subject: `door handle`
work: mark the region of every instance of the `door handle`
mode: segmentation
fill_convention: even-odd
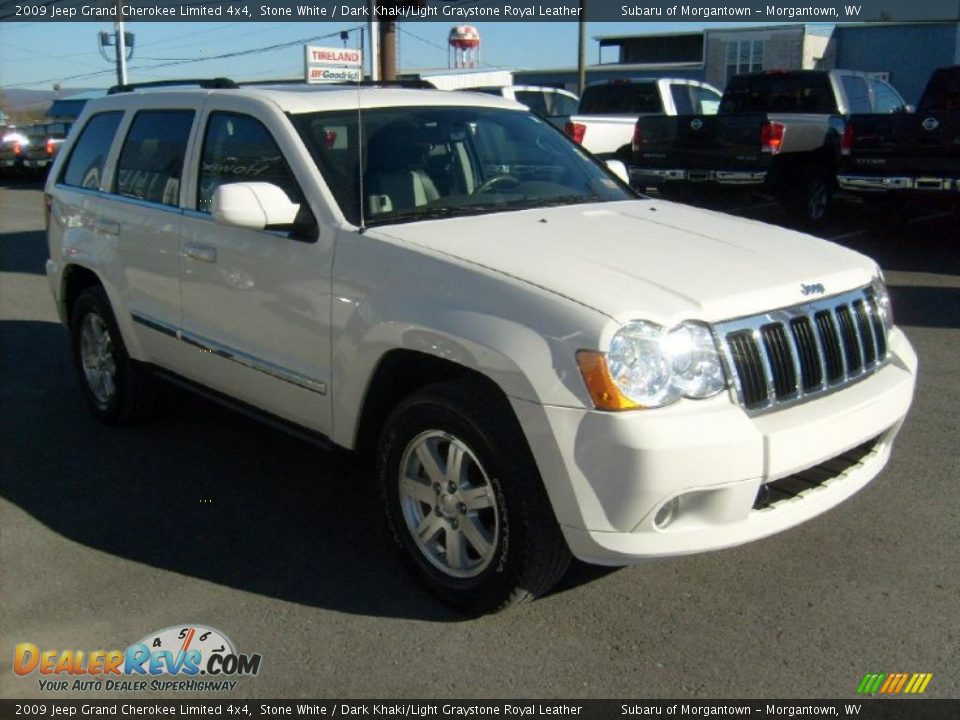
[[[217,258],[217,253],[215,248],[209,246],[193,243],[186,243],[184,253],[188,257],[201,262],[215,263]]]
[[[97,220],[94,224],[95,231],[109,235],[120,235],[120,223],[115,221]]]

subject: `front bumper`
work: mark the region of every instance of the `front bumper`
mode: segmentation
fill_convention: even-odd
[[[726,393],[705,401],[684,401],[660,410],[607,413],[514,401],[514,407],[524,427],[559,522],[574,556],[596,564],[626,564],[647,558],[694,553],[738,545],[788,529],[835,506],[865,486],[886,465],[892,443],[912,401],[917,362],[912,346],[898,329],[889,334],[891,361],[874,375],[827,396],[751,418]],[[821,480],[788,499],[761,508],[757,501],[762,488],[777,480],[790,484],[794,475],[818,473]],[[831,474],[828,468],[842,467],[833,459],[871,442],[856,464]],[[674,498],[679,499],[673,521],[662,528],[654,523],[657,512]]]
[[[960,178],[940,177],[880,176],[854,175],[838,175],[838,184],[841,189],[856,192],[941,192],[960,193]]]
[[[723,170],[669,169],[657,169],[637,167],[631,167],[630,172],[631,182],[636,185],[649,185],[656,186],[674,182],[684,182],[702,184],[711,184],[737,186],[756,186],[764,184],[767,178],[768,171]]]

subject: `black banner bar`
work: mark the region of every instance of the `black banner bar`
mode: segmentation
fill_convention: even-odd
[[[117,717],[126,718],[188,718],[209,717],[240,718],[422,718],[467,719],[477,718],[547,718],[574,717],[580,720],[608,720],[612,718],[717,718],[724,717],[779,718],[856,718],[860,720],[937,720],[960,717],[960,700],[887,700],[865,699],[833,700],[802,699],[792,700],[566,700],[562,701],[500,700],[276,700],[261,699],[183,700],[55,700],[42,698],[26,700],[0,700],[0,719]]]
[[[378,0],[373,14],[370,0],[124,0],[119,4],[125,20],[134,21],[237,22],[278,21],[301,22],[365,22],[372,19],[412,22],[472,23],[476,22],[617,21],[726,22],[782,22],[960,21],[960,0],[767,0],[587,0],[582,18],[580,0]],[[0,4],[0,22],[109,22],[117,19],[117,0],[3,0]]]

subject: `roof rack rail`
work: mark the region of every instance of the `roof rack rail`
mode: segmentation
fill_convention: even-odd
[[[352,83],[348,82],[347,84],[370,86],[397,87],[413,89],[438,89],[433,83],[427,80],[416,78],[410,78],[408,79],[386,80],[366,80]]]
[[[223,77],[215,78],[163,80],[136,83],[120,84],[110,87],[107,91],[108,95],[135,91],[139,89],[184,86],[197,86],[204,89],[235,89],[239,87],[233,80]]]
[[[352,86],[369,87],[395,87],[415,89],[437,89],[434,84],[426,80],[412,79],[382,80],[369,80],[353,81],[347,80],[316,84],[317,88],[330,87]],[[304,78],[268,80],[241,81],[237,84],[242,87],[264,85],[307,84]]]

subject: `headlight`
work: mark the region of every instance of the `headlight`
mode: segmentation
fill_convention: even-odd
[[[709,329],[698,323],[686,322],[670,329],[645,321],[635,321],[626,325],[615,334],[606,354],[581,350],[578,361],[595,406],[600,409],[615,410],[662,406],[678,400],[682,396],[693,398],[709,397],[723,390],[727,384],[720,357]]]
[[[886,328],[888,331],[894,326],[893,311],[889,295],[882,273],[871,282],[872,291],[877,304],[878,310]]]

